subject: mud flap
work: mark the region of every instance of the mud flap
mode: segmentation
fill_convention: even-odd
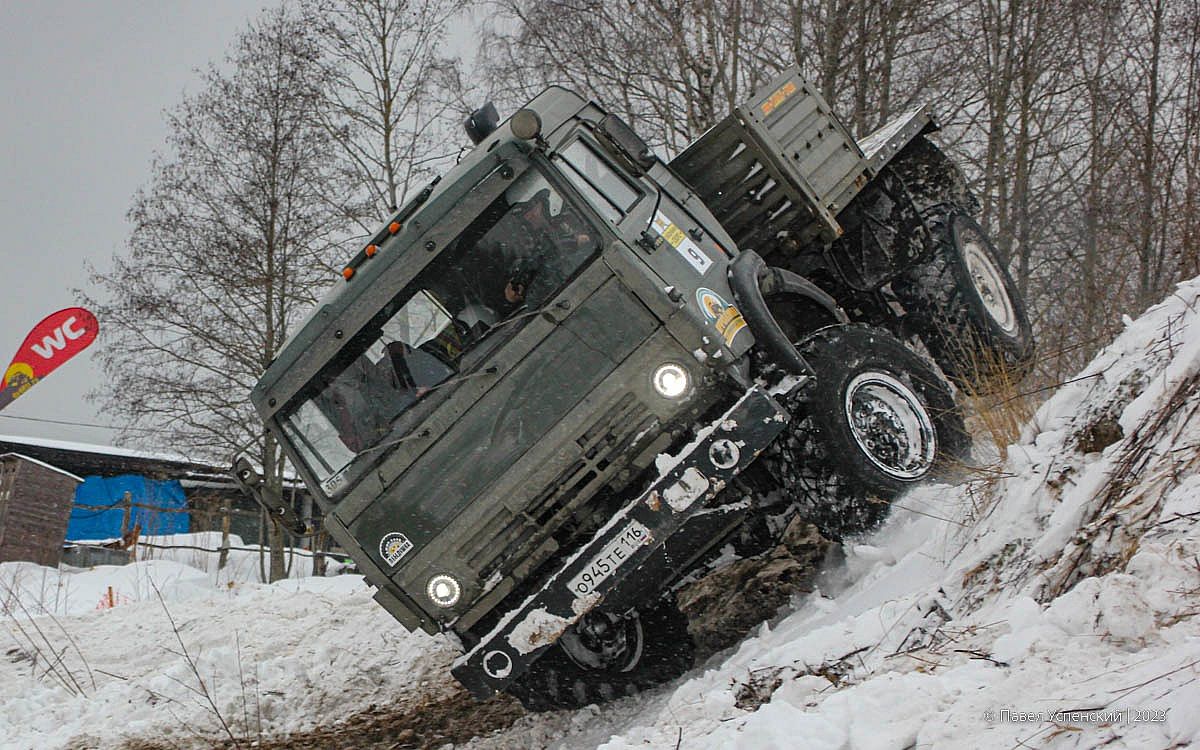
[[[576,620],[602,603],[612,612],[647,601],[673,578],[676,554],[662,554],[663,545],[690,520],[708,510],[706,504],[726,486],[730,479],[753,462],[762,450],[784,430],[789,415],[764,389],[753,387],[723,416],[697,432],[696,438],[669,461],[670,465],[643,493],[624,507],[549,579],[545,586],[508,614],[476,646],[453,663],[452,674],[480,700],[501,690],[527,670]]]

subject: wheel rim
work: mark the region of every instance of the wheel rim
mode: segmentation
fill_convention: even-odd
[[[1015,333],[1017,328],[1017,317],[1013,304],[1006,287],[1004,273],[993,259],[983,239],[977,236],[977,232],[971,231],[963,243],[963,254],[972,285],[986,312],[1003,331],[1010,334]]]
[[[881,372],[870,372],[857,375],[846,388],[844,410],[854,441],[872,463],[891,477],[902,480],[914,480],[924,475],[932,466],[936,452],[936,433],[930,416],[915,393],[905,384],[888,374]]]
[[[587,614],[573,627],[563,634],[558,642],[569,658],[579,666],[588,669],[626,671],[633,669],[640,661],[643,647],[643,631],[641,622],[636,613],[623,617],[601,612],[593,612]]]

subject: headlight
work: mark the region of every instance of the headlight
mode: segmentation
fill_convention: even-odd
[[[438,606],[445,608],[451,607],[459,601],[461,594],[461,586],[457,580],[451,576],[444,574],[432,576],[427,585],[427,594],[430,600]]]
[[[655,371],[652,378],[652,382],[655,389],[661,396],[671,399],[676,399],[686,394],[690,387],[690,378],[686,369],[677,363],[668,362],[659,366]]]

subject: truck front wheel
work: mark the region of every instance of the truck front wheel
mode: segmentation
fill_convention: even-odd
[[[936,369],[886,332],[858,326],[833,326],[817,332],[800,343],[799,350],[815,371],[814,383],[785,399],[793,416],[792,428],[764,454],[769,471],[798,505],[802,516],[829,538],[837,539],[875,527],[886,516],[889,501],[911,486],[937,476],[966,456],[970,442],[949,385]]]
[[[600,612],[589,613],[573,626],[519,679],[507,689],[530,711],[574,709],[634,694],[677,677],[693,665],[694,646],[687,630],[687,621],[671,600],[664,600],[643,612],[634,612],[621,616]]]

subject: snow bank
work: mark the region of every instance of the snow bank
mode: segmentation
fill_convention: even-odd
[[[26,563],[0,564],[4,628],[0,633],[0,748],[117,748],[130,737],[150,738],[167,746],[207,746],[226,735],[222,722],[238,737],[300,730],[335,721],[372,704],[400,703],[415,694],[438,693],[453,655],[444,639],[407,633],[371,599],[371,592],[357,575],[282,581],[272,585],[232,582],[215,587],[210,574],[172,560],[148,560],[127,566],[58,571]],[[116,591],[115,607],[107,607],[109,585]],[[59,613],[30,618],[36,607]]]
[[[844,571],[827,575],[826,590],[797,601],[795,613],[762,630],[642,708],[613,722],[603,748],[817,748],[848,750],[984,747],[1181,747],[1200,738],[1200,538],[1200,286],[1200,280],[1180,285],[1176,293],[1133,323],[1074,380],[1043,405],[997,477],[922,489],[907,496],[887,528],[849,550]],[[1089,438],[1099,424],[1116,439],[1108,446]],[[598,719],[577,732],[576,739],[596,735]]]
[[[168,602],[211,595],[214,588],[223,589],[261,581],[259,545],[245,545],[236,534],[229,537],[230,549],[224,569],[219,567],[220,532],[199,532],[164,536],[142,537],[138,552],[141,561],[135,565],[102,565],[89,568],[78,568],[66,565],[55,569],[28,563],[0,563],[0,599],[8,602],[15,614],[23,608],[27,615],[75,615],[120,604],[156,600],[160,593]],[[290,578],[299,579],[311,576],[312,554],[309,550],[287,548],[285,553]],[[335,574],[347,566],[332,558],[327,558],[327,573]]]
[[[268,550],[256,544],[246,543],[236,534],[231,534],[225,567],[221,569],[219,551],[222,537],[221,532],[210,531],[166,536],[147,536],[141,538],[138,553],[139,559],[172,560],[209,573],[211,581],[218,586],[261,581],[260,560],[263,567],[270,565],[265,559]],[[312,576],[313,552],[307,549],[287,547],[285,551],[285,564],[289,579]],[[347,566],[333,557],[326,556],[326,573],[333,576]]]
[[[500,737],[476,740],[470,748],[560,747],[645,748],[836,748],[840,750],[989,747],[1183,747],[1200,740],[1200,561],[1200,281],[1196,279],[1140,318],[1043,406],[997,473],[955,486],[927,486],[902,498],[889,524],[873,536],[847,546],[845,565],[825,573],[821,591],[796,600],[794,611],[660,692],[582,712],[524,719]]]

